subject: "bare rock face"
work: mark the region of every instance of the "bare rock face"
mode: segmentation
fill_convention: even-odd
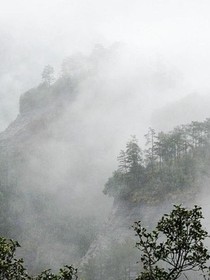
[[[113,247],[113,243],[118,244],[124,244],[127,240],[131,240],[131,246],[134,247],[137,240],[135,236],[135,233],[132,227],[135,221],[141,220],[144,226],[152,229],[156,224],[159,218],[165,213],[169,212],[173,208],[173,203],[168,201],[164,201],[160,204],[153,205],[149,204],[138,204],[124,200],[115,200],[111,211],[109,216],[106,221],[101,228],[100,232],[94,241],[91,245],[85,256],[82,258],[81,265],[83,265],[88,262],[91,258],[97,258],[103,250],[109,250]]]
[[[102,251],[106,251],[110,252],[115,245],[120,244],[129,251],[130,249],[133,257],[131,259],[134,265],[136,263],[138,255],[137,249],[134,250],[135,245],[138,240],[132,227],[135,221],[141,221],[144,227],[148,228],[148,230],[152,230],[156,227],[157,223],[164,214],[170,213],[174,206],[179,204],[187,207],[193,207],[194,204],[199,203],[199,198],[192,192],[180,193],[172,196],[160,196],[156,199],[148,199],[148,201],[140,202],[132,202],[127,199],[115,199],[112,208],[111,212],[106,221],[101,228],[100,232],[96,238],[91,245],[85,256],[82,259],[80,265],[83,266],[91,261],[91,259],[96,259],[100,257]],[[133,268],[135,279],[136,277],[135,273],[139,269],[134,266]]]

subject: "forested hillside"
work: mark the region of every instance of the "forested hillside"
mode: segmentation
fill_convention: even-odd
[[[146,149],[141,149],[135,136],[127,143],[125,150],[121,150],[118,159],[118,168],[108,180],[104,189],[104,193],[114,197],[115,199],[128,200],[134,203],[160,203],[165,199],[174,196],[182,196],[187,193],[189,199],[194,197],[210,174],[209,168],[210,160],[210,119],[206,119],[203,123],[194,121],[190,124],[177,126],[174,130],[167,133],[163,132],[156,133],[154,129],[150,128],[148,132],[145,136],[146,140]]]
[[[168,132],[162,132],[156,133],[154,129],[150,128],[145,136],[146,140],[145,147],[141,148],[136,137],[132,136],[131,140],[126,144],[126,148],[120,151],[118,158],[118,168],[108,180],[104,188],[103,192],[107,195],[114,197],[114,202],[112,212],[101,234],[91,246],[86,255],[83,271],[86,279],[105,279],[114,275],[115,279],[133,279],[139,272],[141,265],[136,265],[136,261],[138,257],[134,248],[134,235],[131,228],[133,221],[141,220],[145,224],[147,228],[151,228],[161,215],[171,210],[172,205],[178,203],[185,205],[192,205],[198,203],[198,197],[202,192],[204,186],[208,188],[210,175],[209,171],[210,155],[210,119],[206,119],[205,121],[201,122],[194,121],[189,124],[181,125]]]

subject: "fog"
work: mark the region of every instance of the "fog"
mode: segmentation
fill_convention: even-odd
[[[154,90],[162,103],[183,97],[194,92],[201,94],[209,90],[208,74],[210,66],[209,49],[210,42],[209,33],[209,18],[208,13],[209,1],[131,1],[75,1],[71,0],[19,1],[11,0],[7,1],[1,1],[0,18],[1,46],[0,52],[1,60],[1,78],[0,82],[1,112],[1,126],[2,130],[15,118],[18,112],[18,99],[21,93],[39,82],[43,67],[51,63],[59,74],[61,61],[67,56],[77,52],[89,53],[95,44],[101,44],[108,47],[115,42],[121,42],[125,44],[127,49],[124,55],[127,56],[128,69],[134,65],[138,64],[142,65],[141,58],[145,59],[146,67],[154,69],[154,65],[150,61],[156,62],[156,72],[160,73],[159,77],[149,80],[148,83],[164,88],[158,91]],[[149,107],[157,101],[150,100]],[[165,80],[171,74],[169,81]],[[137,62],[136,56],[140,58]]]
[[[70,215],[90,219],[94,216],[95,224],[102,223],[112,207],[112,200],[102,194],[103,186],[117,165],[117,156],[131,135],[136,135],[141,146],[145,144],[145,137],[148,127],[153,127],[158,131],[162,130],[167,131],[180,124],[188,123],[194,120],[201,121],[209,117],[210,107],[210,89],[209,78],[210,66],[209,1],[153,0],[109,0],[105,1],[87,0],[26,0],[20,1],[12,0],[0,1],[0,130],[4,131],[19,114],[19,99],[25,91],[38,86],[42,81],[41,76],[44,66],[49,64],[54,67],[56,80],[62,75],[62,63],[68,57],[75,58],[78,64],[80,58],[86,61],[84,65],[91,69],[85,79],[81,78],[77,85],[75,99],[64,107],[58,118],[50,124],[44,133],[35,137],[30,143],[26,142],[24,149],[25,162],[23,170],[18,170],[19,179],[18,186],[25,194],[25,210],[21,210],[22,216],[21,227],[25,229],[26,244],[32,238],[37,239],[34,244],[42,238],[45,245],[40,246],[40,258],[45,258],[49,253],[52,267],[62,263],[71,254],[75,254],[75,248],[66,247],[47,230],[46,221],[40,220],[31,203],[31,193],[53,196],[53,203],[47,210],[46,217],[53,217],[65,224]],[[21,199],[15,202],[14,207],[17,211],[22,204]],[[57,251],[60,259],[53,260]]]

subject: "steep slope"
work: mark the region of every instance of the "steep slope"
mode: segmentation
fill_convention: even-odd
[[[134,235],[131,227],[134,221],[141,219],[149,224],[154,222],[159,216],[168,211],[173,203],[193,203],[195,193],[203,182],[208,186],[209,173],[205,166],[209,165],[209,152],[203,149],[203,144],[192,152],[190,146],[185,150],[176,149],[176,141],[171,141],[176,133],[160,134],[161,138],[167,147],[165,156],[159,153],[156,145],[156,154],[151,155],[151,147],[147,147],[148,157],[141,158],[141,149],[131,143],[135,150],[140,152],[132,163],[132,154],[121,153],[119,167],[110,178],[105,186],[104,192],[113,198],[108,198],[102,193],[103,185],[116,166],[113,160],[125,138],[130,134],[131,124],[135,118],[134,132],[140,128],[139,134],[145,134],[146,112],[142,109],[145,104],[143,100],[144,96],[138,93],[140,97],[137,103],[134,97],[137,89],[129,80],[126,70],[120,77],[115,67],[112,52],[100,48],[89,57],[79,56],[68,58],[63,65],[62,75],[53,85],[43,83],[23,94],[20,100],[20,112],[16,119],[0,136],[0,233],[18,240],[23,248],[23,254],[31,271],[42,270],[47,267],[57,268],[65,263],[80,262],[85,264],[102,254],[107,262],[107,269],[103,276],[105,280],[111,261],[118,259],[122,271],[133,262]],[[199,150],[202,151],[195,164],[190,160]],[[204,171],[204,177],[196,177],[197,170]],[[185,173],[181,172],[185,164],[185,158],[188,163]],[[179,155],[186,153],[186,157],[178,161]],[[122,77],[127,81],[125,86],[121,83]],[[193,181],[193,186],[190,190],[186,187]],[[114,199],[114,203],[110,216],[106,219],[111,208]],[[125,250],[124,242],[131,239],[128,243]],[[182,188],[187,188],[183,196]],[[123,256],[124,260],[118,258],[119,254]],[[128,250],[131,258],[127,259]],[[175,188],[174,192],[167,191]],[[120,274],[119,279],[125,277]],[[113,255],[119,251],[118,256]]]
[[[135,264],[140,257],[134,249],[135,242],[136,242],[132,226],[135,221],[141,221],[143,225],[149,228],[153,228],[156,223],[163,214],[168,213],[172,210],[174,204],[191,207],[195,204],[202,205],[206,209],[202,201],[203,197],[209,198],[210,172],[209,173],[210,153],[210,121],[208,118],[203,122],[193,122],[187,125],[182,125],[167,133],[161,132],[157,134],[150,127],[149,132],[146,136],[148,145],[144,153],[139,146],[135,136],[126,145],[126,150],[121,150],[118,160],[118,169],[114,171],[112,177],[110,177],[105,185],[104,193],[115,198],[111,214],[103,226],[100,234],[90,247],[86,255],[82,260],[81,265],[84,271],[84,277],[88,278],[87,267],[98,272],[96,279],[100,278],[105,279],[109,274],[110,267],[106,266],[107,260],[113,260],[113,247],[119,252],[114,257],[122,260],[118,264],[114,263],[117,268],[112,277],[129,279],[136,276],[140,265],[136,267],[131,265],[131,263]],[[127,255],[123,255],[123,250],[127,250]],[[207,215],[206,224],[210,223]],[[104,263],[105,269],[100,263]],[[120,276],[117,274],[120,270]],[[107,252],[106,256],[103,252]]]
[[[23,94],[20,100],[20,113],[17,118],[5,131],[0,134],[0,159],[1,201],[5,203],[5,208],[1,207],[1,217],[0,230],[1,234],[17,239],[24,249],[23,253],[30,269],[36,271],[48,266],[55,268],[62,263],[70,263],[84,255],[95,235],[109,208],[108,204],[101,193],[98,182],[100,176],[88,181],[88,174],[93,173],[94,165],[87,167],[88,153],[94,153],[93,147],[88,148],[86,139],[76,139],[82,124],[76,120],[77,114],[72,108],[78,95],[77,91],[78,85],[75,80],[66,77],[60,79],[51,86],[43,84]],[[92,205],[95,200],[101,200],[99,210],[96,214]],[[91,184],[96,184],[91,187],[97,191],[87,194],[87,190]]]
[[[54,84],[45,81],[36,88],[30,90],[21,96],[19,114],[15,121],[0,135],[0,212],[0,233],[18,240],[24,249],[24,253],[31,270],[35,271],[47,267],[55,268],[64,263],[71,263],[84,255],[109,211],[112,202],[102,194],[102,187],[107,176],[107,166],[110,166],[113,140],[109,138],[111,116],[107,115],[106,108],[109,104],[104,107],[104,92],[108,91],[108,87],[101,93],[101,82],[107,83],[107,79],[104,74],[110,66],[113,54],[113,48],[105,49],[99,46],[88,56],[80,55],[74,55],[64,60],[60,77]],[[109,141],[100,141],[105,137]],[[102,73],[98,70],[103,68]],[[102,126],[101,117],[104,121]]]

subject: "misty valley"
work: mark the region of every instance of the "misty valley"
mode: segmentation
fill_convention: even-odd
[[[210,222],[205,212],[208,204],[210,177],[210,119],[196,120],[176,126],[171,131],[159,131],[150,127],[141,135],[141,139],[126,132],[127,142],[122,139],[122,147],[115,138],[122,115],[116,108],[122,98],[130,98],[123,92],[127,97],[106,95],[109,82],[114,93],[116,89],[116,79],[110,71],[110,65],[117,61],[119,45],[115,44],[108,49],[98,45],[89,55],[75,54],[63,60],[60,76],[56,79],[53,67],[48,65],[42,70],[42,83],[21,95],[19,103],[19,115],[0,135],[0,237],[0,276],[2,280],[29,279],[45,280],[49,279],[62,280],[72,279],[91,280],[142,280],[209,279],[209,249],[208,230]],[[114,108],[110,108],[109,97]],[[202,209],[204,203],[204,216]]]

